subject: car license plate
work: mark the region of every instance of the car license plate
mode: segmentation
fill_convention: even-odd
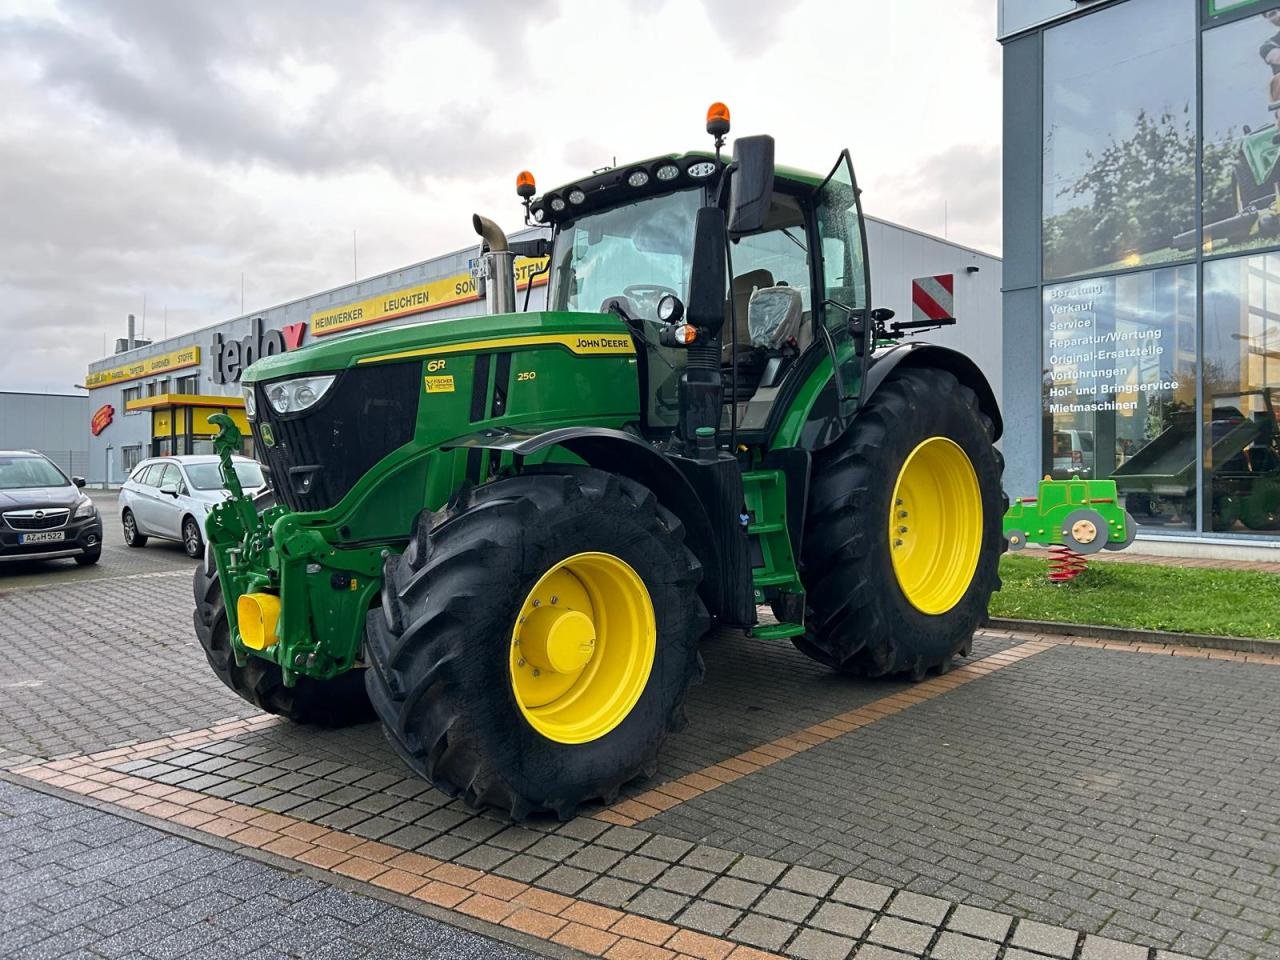
[[[51,531],[20,534],[19,541],[22,544],[64,541],[65,537],[65,531]]]

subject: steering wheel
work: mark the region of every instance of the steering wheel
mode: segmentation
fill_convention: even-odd
[[[623,290],[623,294],[629,298],[642,304],[650,304],[654,310],[661,297],[668,294],[679,297],[679,293],[672,288],[661,284],[651,283],[638,283],[627,285]]]

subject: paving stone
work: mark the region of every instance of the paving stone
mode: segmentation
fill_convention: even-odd
[[[951,905],[947,901],[903,890],[897,893],[887,908],[887,912],[892,915],[936,926],[942,923]]]
[[[816,897],[825,897],[839,878],[833,874],[803,866],[793,866],[777,881],[777,885],[786,889]]]
[[[642,889],[640,884],[610,876],[597,879],[580,892],[579,896],[583,899],[607,906],[618,908],[622,907],[637,893]]]
[[[713,873],[721,873],[726,871],[733,863],[739,859],[739,855],[729,851],[703,845],[698,845],[688,852],[679,862],[683,865],[703,870]]]
[[[556,862],[563,861],[579,850],[583,846],[582,842],[565,836],[549,834],[544,836],[540,839],[527,850],[529,854],[542,857]]]
[[[606,824],[588,817],[577,817],[558,826],[555,832],[573,839],[588,843],[596,839],[610,827]]]
[[[597,875],[590,872],[572,867],[562,865],[554,868],[540,877],[538,881],[538,886],[569,896],[575,895],[590,883],[597,879]]]
[[[650,888],[642,891],[627,904],[626,910],[652,919],[668,921],[691,904],[690,897],[670,891],[654,888]]]
[[[517,854],[494,868],[494,872],[502,876],[528,883],[533,881],[555,867],[553,862],[522,854]]]
[[[620,850],[631,851],[640,846],[651,835],[642,831],[632,828],[617,826],[612,826],[597,838],[597,842],[605,846]]]
[[[568,865],[598,873],[603,873],[609,870],[623,858],[624,854],[620,851],[596,845],[589,845],[576,852],[566,861]]]
[[[517,852],[524,851],[540,839],[542,835],[536,832],[517,825],[508,827],[493,837],[490,842],[498,846]]]
[[[644,884],[650,883],[668,867],[664,862],[641,856],[626,856],[609,870],[610,875]]]
[[[918,955],[922,954],[932,939],[935,931],[933,927],[892,916],[886,916],[876,921],[868,935],[868,939],[879,944]]]
[[[823,903],[808,922],[810,926],[855,939],[864,935],[875,916],[874,912],[844,904],[827,902]]]
[[[1001,944],[955,932],[945,931],[938,938],[931,951],[930,956],[939,960],[996,960]]]
[[[652,837],[640,847],[638,852],[644,856],[664,861],[668,863],[675,863],[692,849],[694,845],[688,841],[666,836],[657,835]]]
[[[512,857],[511,852],[491,845],[482,843],[462,853],[455,858],[453,862],[487,872],[493,871],[496,867]]]
[[[745,908],[751,906],[764,892],[766,887],[762,884],[726,876],[716,880],[702,895],[706,899],[731,906]]]
[[[1028,919],[1020,919],[1009,943],[1015,946],[1061,958],[1073,958],[1078,940],[1078,932]]]
[[[653,881],[654,886],[691,896],[696,895],[706,888],[715,878],[715,874],[682,865],[675,865],[667,869]]]
[[[1080,960],[1146,960],[1148,952],[1147,948],[1114,940],[1106,937],[1091,934],[1086,936],[1080,954]]]
[[[777,951],[796,933],[797,925],[780,920],[749,913],[731,931],[732,939],[768,951]]]
[[[816,930],[802,930],[785,951],[789,955],[804,960],[845,960],[850,954],[854,946],[853,940]]]
[[[846,877],[839,881],[831,896],[835,900],[874,911],[882,909],[893,893],[893,888],[881,884],[850,877]]]
[[[778,888],[768,890],[752,908],[754,912],[789,920],[799,923],[804,922],[818,902],[817,898]]]
[[[948,919],[946,925],[948,929],[990,940],[1003,941],[1008,932],[1012,921],[1011,917],[988,910],[965,905],[961,905],[956,908]]]
[[[743,911],[727,906],[699,899],[695,901],[673,921],[679,925],[718,937],[724,936],[728,931],[743,915]]]

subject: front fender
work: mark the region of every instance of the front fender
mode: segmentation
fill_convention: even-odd
[[[942,369],[951,373],[963,384],[975,391],[982,412],[991,419],[993,426],[993,441],[999,439],[1003,432],[1003,422],[998,402],[986,376],[970,357],[953,349],[928,343],[911,342],[894,346],[875,354],[860,396],[860,404],[864,404],[895,369],[905,367]]]
[[[686,529],[685,543],[704,567],[702,591],[704,601],[713,615],[720,616],[725,606],[722,570],[724,565],[716,547],[716,541],[706,507],[684,474],[666,457],[641,438],[621,430],[586,425],[527,431],[490,429],[462,436],[442,444],[442,448],[476,448],[504,452],[523,458],[558,446],[594,468],[628,477],[650,489],[662,505],[677,516]]]

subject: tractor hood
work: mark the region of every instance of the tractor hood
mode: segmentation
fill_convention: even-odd
[[[558,344],[574,354],[633,353],[633,340],[624,323],[614,314],[567,312],[531,312],[527,313],[471,316],[427,321],[353,334],[339,335],[290,352],[265,357],[250,365],[241,378],[244,385],[289,377],[336,372],[356,365],[437,354],[490,350],[533,344]]]

